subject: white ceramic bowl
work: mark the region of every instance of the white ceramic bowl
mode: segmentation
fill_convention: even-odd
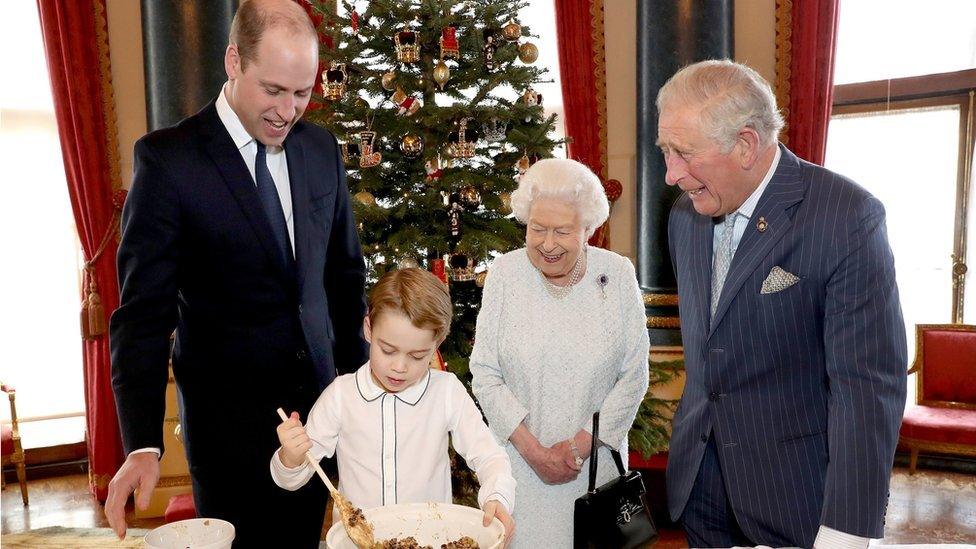
[[[494,519],[487,528],[483,526],[483,512],[479,509],[458,505],[432,502],[425,503],[400,504],[364,510],[365,517],[373,525],[376,541],[413,536],[419,544],[439,548],[441,544],[457,540],[463,536],[468,536],[475,540],[481,549],[501,549],[504,538],[504,528],[499,520]],[[335,523],[329,530],[326,537],[326,546],[330,549],[356,549],[355,545],[348,537],[342,523]]]
[[[145,540],[147,549],[230,549],[235,536],[234,526],[229,522],[220,519],[204,518],[196,518],[169,523],[154,529],[146,535]]]

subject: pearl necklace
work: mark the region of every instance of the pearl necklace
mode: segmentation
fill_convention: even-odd
[[[570,275],[568,284],[564,286],[555,285],[545,276],[541,269],[537,269],[543,281],[545,287],[548,292],[553,298],[560,299],[566,297],[581,278],[583,270],[583,257],[585,253],[585,248],[579,254]]]

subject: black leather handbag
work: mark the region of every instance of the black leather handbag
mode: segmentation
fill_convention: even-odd
[[[657,529],[651,516],[642,477],[638,471],[625,471],[620,453],[612,448],[611,453],[621,476],[595,489],[598,454],[594,446],[589,465],[589,475],[588,492],[575,501],[574,524],[574,549],[606,548],[625,549],[640,547],[658,537]],[[593,417],[593,441],[597,442],[599,434],[599,411]]]

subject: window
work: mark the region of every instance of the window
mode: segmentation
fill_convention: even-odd
[[[0,232],[3,236],[3,267],[0,271],[0,299],[4,303],[0,323],[3,343],[0,347],[0,379],[16,387],[18,413],[24,445],[27,449],[83,441],[85,428],[82,351],[79,328],[81,256],[67,189],[36,4],[23,1],[6,4],[0,28],[0,40],[6,84],[0,88],[0,161],[3,183],[0,187]],[[1,403],[0,418],[9,421],[9,405]]]
[[[976,3],[965,0],[937,0],[920,9],[916,3],[878,0],[842,0],[840,8],[833,111],[829,128],[825,165],[861,184],[885,204],[888,234],[893,251],[909,349],[914,347],[915,323],[976,322],[976,282],[967,284],[966,265],[976,265],[976,210],[972,205],[972,163],[976,130]],[[909,380],[909,405],[914,403],[915,380]]]

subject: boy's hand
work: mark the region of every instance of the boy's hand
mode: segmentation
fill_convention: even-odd
[[[507,548],[511,542],[515,527],[514,520],[501,503],[496,500],[491,500],[485,503],[484,512],[483,526],[488,526],[493,518],[497,517],[502,524],[505,530],[504,547]]]
[[[298,412],[292,412],[288,420],[281,423],[276,429],[281,446],[279,453],[279,457],[283,465],[288,468],[295,468],[301,465],[305,462],[305,454],[312,448],[312,443],[300,421]]]

